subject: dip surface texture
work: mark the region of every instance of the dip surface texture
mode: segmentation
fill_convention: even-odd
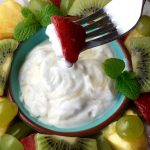
[[[117,93],[114,86],[114,82],[110,78],[106,76],[103,70],[102,64],[106,58],[114,57],[113,53],[110,47],[106,45],[94,48],[84,52],[80,54],[79,60],[77,62],[73,67],[67,68],[62,58],[58,58],[55,54],[53,50],[50,42],[46,41],[37,46],[30,52],[21,68],[19,78],[21,90],[21,100],[24,101],[25,105],[28,110],[34,117],[38,117],[41,122],[48,124],[53,125],[57,127],[61,127],[66,128],[76,127],[87,124],[104,113],[108,109],[110,109],[111,105],[114,103],[117,96]]]

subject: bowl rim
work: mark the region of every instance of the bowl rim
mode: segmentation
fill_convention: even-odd
[[[41,133],[48,134],[54,134],[64,136],[77,136],[84,137],[93,134],[97,132],[101,129],[103,128],[113,121],[120,115],[121,115],[123,111],[127,105],[128,103],[128,99],[125,97],[122,103],[114,113],[108,118],[103,122],[100,124],[85,130],[78,131],[72,132],[62,132],[49,129],[46,128],[37,124],[34,122],[22,112],[20,108],[18,106],[19,111],[18,113],[20,118],[26,123],[37,131]],[[124,45],[121,40],[117,39],[116,41],[119,45],[123,51],[123,52],[126,57],[128,61],[128,67],[130,71],[132,68],[131,60],[130,55],[128,51]],[[12,92],[10,88],[10,86],[9,85],[7,91],[7,95],[14,103],[15,101],[15,100],[13,96]]]

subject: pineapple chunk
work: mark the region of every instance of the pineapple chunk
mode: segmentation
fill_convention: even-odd
[[[123,139],[117,134],[116,129],[116,122],[115,122],[113,123],[112,123],[102,131],[102,133],[103,137],[107,139],[110,143],[111,145],[114,149],[115,150],[146,150],[148,145],[147,139],[145,135],[144,134],[140,137],[134,140],[130,141],[125,140]]]
[[[16,2],[14,1],[16,0],[7,0],[0,4],[0,39],[10,38],[14,38],[13,37],[14,30],[16,26],[23,18],[22,14],[21,13],[21,5]]]
[[[1,136],[6,132],[7,128],[8,127],[4,128],[0,127],[0,136]],[[4,100],[3,98],[0,98],[0,102]]]

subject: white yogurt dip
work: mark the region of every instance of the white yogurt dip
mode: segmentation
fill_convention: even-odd
[[[102,68],[102,64],[106,58],[114,57],[112,51],[110,47],[106,45],[101,46],[91,49],[80,54],[79,59],[75,65],[71,68],[67,68],[63,63],[64,61],[58,58],[55,54],[50,43],[46,41],[37,46],[30,52],[25,61],[20,71],[21,100],[24,101],[26,107],[32,115],[37,118],[44,123],[52,125],[59,127],[67,128],[80,126],[92,121],[97,117],[103,114],[105,110],[109,109],[115,101],[117,93],[114,86],[114,82],[110,78],[105,75]]]

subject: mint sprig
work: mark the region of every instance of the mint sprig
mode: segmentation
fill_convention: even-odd
[[[37,16],[36,14],[37,19],[43,27],[45,27],[51,23],[50,17],[53,16],[60,16],[63,14],[59,11],[61,10],[53,4],[51,3],[48,4],[43,7],[42,8],[37,14]]]
[[[26,7],[22,8],[22,12],[21,10],[23,16],[25,17],[24,20],[17,24],[16,28],[15,26],[14,35],[15,39],[19,41],[23,41],[29,38],[35,34],[38,30],[40,28],[40,24],[39,23],[36,19],[36,18],[32,12]]]
[[[15,29],[14,35],[15,39],[17,39],[19,41],[23,41],[29,38],[35,34],[40,27],[40,24],[33,20],[27,19],[25,19],[17,25]]]
[[[111,59],[108,59],[103,63],[103,67],[106,74],[110,77],[114,79],[116,78],[121,74],[125,67],[125,65],[124,61],[123,61],[119,59],[113,58],[109,58]]]
[[[129,72],[125,71],[116,79],[116,87],[118,91],[124,94],[124,95],[130,99],[135,100],[139,97],[140,93],[140,85],[136,78],[135,74],[133,72]]]
[[[41,25],[44,27],[45,27],[51,23],[50,17],[56,15],[62,15],[59,8],[57,8],[54,4],[50,3],[49,3],[44,6],[43,6],[41,10],[37,11],[36,16],[35,16],[29,8],[25,7],[22,8],[21,12],[25,19],[16,25],[14,32],[14,38],[19,41],[23,41],[29,38],[35,34],[37,32]]]
[[[111,78],[115,80],[116,84],[116,88],[119,92],[123,93],[126,97],[130,99],[135,100],[139,97],[140,93],[140,88],[141,88],[139,83],[136,77],[136,74],[134,72],[130,71],[123,71],[125,67],[125,65],[124,61],[121,60],[116,58],[112,58],[105,60],[105,62],[103,63],[103,67],[106,74]]]
[[[34,17],[34,15],[31,10],[26,7],[23,7],[21,11],[22,14],[25,18],[32,17],[30,16]]]

